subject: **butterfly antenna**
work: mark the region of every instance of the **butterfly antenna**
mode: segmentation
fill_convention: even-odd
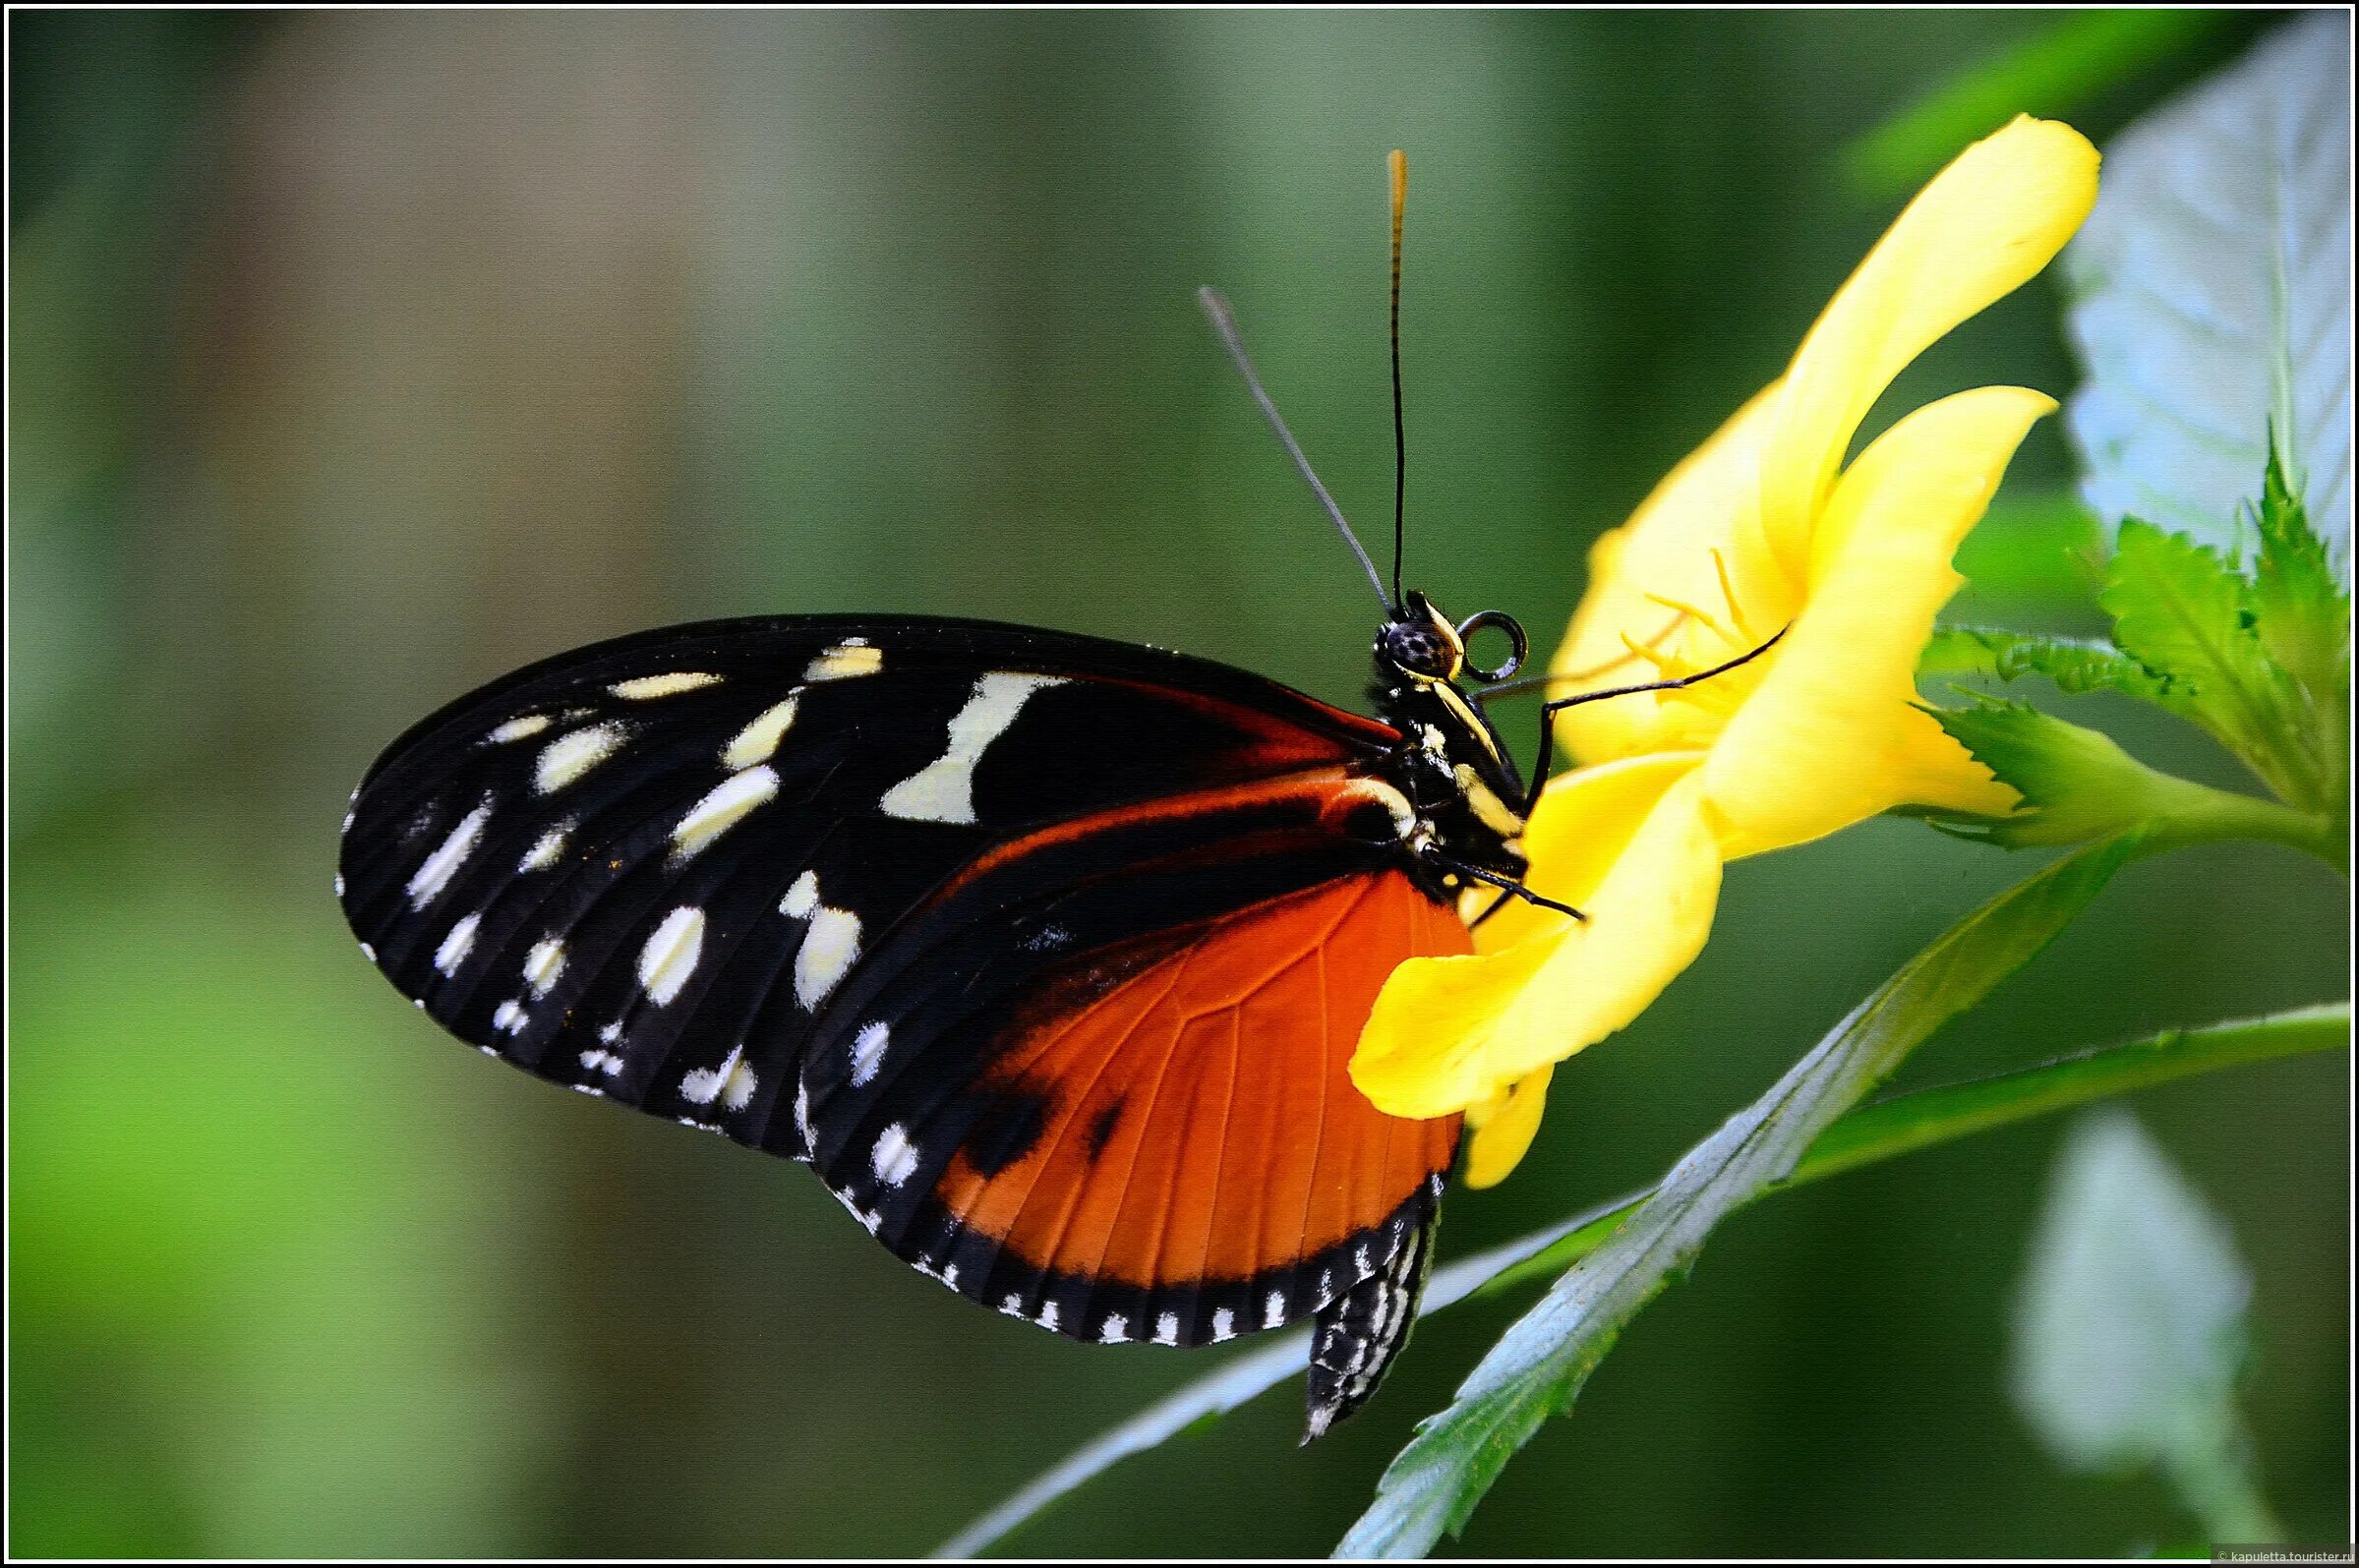
[[[1402,603],[1401,580],[1404,538],[1406,454],[1399,329],[1403,221],[1407,181],[1405,151],[1396,148],[1387,155],[1390,180],[1390,292],[1389,332],[1393,421],[1395,439],[1395,518],[1392,577],[1392,603]]]
[[[1389,614],[1397,614],[1398,598],[1386,599],[1383,578],[1337,505],[1311,466],[1262,383],[1246,350],[1230,307],[1218,290],[1206,286],[1199,289],[1198,298],[1264,415],[1302,475],[1360,562]]]

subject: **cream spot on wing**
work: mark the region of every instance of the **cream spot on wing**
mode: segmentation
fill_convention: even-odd
[[[480,914],[469,914],[454,924],[437,949],[434,959],[434,966],[446,977],[453,975],[464,960],[473,944],[480,920]]]
[[[677,853],[682,858],[695,854],[750,812],[774,797],[779,790],[779,776],[768,766],[759,766],[736,774],[711,790],[687,811],[672,832]]]
[[[486,741],[497,744],[502,744],[529,737],[548,728],[553,721],[546,715],[535,714],[512,719],[497,726],[486,735]]]
[[[758,1088],[757,1074],[750,1065],[739,1059],[731,1070],[722,1087],[722,1104],[727,1111],[736,1112],[744,1110]]]
[[[637,975],[650,1000],[659,1006],[670,1004],[679,993],[693,971],[701,952],[705,921],[702,911],[694,906],[680,906],[672,910],[646,942],[637,959]]]
[[[791,886],[779,907],[781,913],[797,918],[805,917],[817,906],[819,900],[819,887],[815,872],[805,869]]]
[[[865,1024],[857,1033],[851,1051],[850,1068],[850,1081],[855,1087],[864,1086],[875,1077],[889,1043],[889,1023],[883,1019]]]
[[[478,844],[492,812],[491,802],[487,799],[453,828],[443,842],[426,860],[408,882],[406,892],[413,909],[421,908],[439,895]]]
[[[790,694],[787,698],[764,711],[736,735],[721,754],[723,766],[735,771],[767,761],[794,721],[798,703],[798,694]]]
[[[723,677],[713,673],[682,671],[630,678],[611,685],[608,690],[615,696],[625,700],[642,701],[674,695],[719,683]]]
[[[796,1000],[805,1011],[814,1011],[858,958],[861,921],[855,913],[822,904],[812,911],[803,940],[796,955],[795,981]]]
[[[575,824],[570,819],[546,831],[520,860],[517,868],[519,872],[537,871],[555,864],[562,852],[567,839]]]
[[[826,648],[811,661],[805,672],[804,680],[813,682],[851,678],[872,674],[881,669],[883,661],[881,651],[867,645],[863,639],[850,638],[839,644]]]
[[[535,945],[528,954],[523,971],[536,999],[546,997],[563,970],[566,961],[563,941],[552,936]]]
[[[615,753],[627,737],[627,730],[619,724],[607,722],[576,729],[560,736],[543,749],[536,762],[536,787],[541,794],[551,794],[570,784]]]
[[[897,1123],[887,1127],[874,1145],[871,1155],[871,1169],[877,1179],[890,1187],[899,1187],[914,1174],[919,1164],[919,1150],[909,1140],[905,1128]]]
[[[947,749],[942,756],[883,794],[878,805],[886,814],[907,819],[959,824],[973,824],[973,774],[986,747],[1013,724],[1026,701],[1036,691],[1066,683],[1065,677],[991,671],[979,677],[968,702],[949,722]]]

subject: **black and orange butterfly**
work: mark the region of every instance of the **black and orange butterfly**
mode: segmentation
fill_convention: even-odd
[[[1458,679],[1505,680],[1525,650],[1520,627],[1491,611],[1456,626],[1398,583],[1398,526],[1392,593],[1352,540],[1388,611],[1376,639],[1377,721],[1340,710],[1243,670],[1151,648],[977,621],[862,616],[746,618],[661,629],[564,654],[489,684],[412,726],[369,770],[344,826],[338,892],[363,949],[402,992],[453,1034],[543,1077],[809,1164],[865,1228],[899,1256],[970,1299],[1081,1340],[1193,1346],[1315,1317],[1308,1430],[1314,1436],[1368,1398],[1405,1338],[1430,1261],[1439,1198],[1460,1137],[1457,1117],[1413,1122],[1380,1113],[1345,1070],[1384,980],[1406,958],[1471,951],[1459,900],[1477,883],[1526,897],[1518,837],[1533,794]],[[1254,377],[1225,308],[1207,290],[1207,308],[1306,478],[1310,470]],[[1468,669],[1465,639],[1483,625],[1505,631],[1515,652],[1499,669]]]

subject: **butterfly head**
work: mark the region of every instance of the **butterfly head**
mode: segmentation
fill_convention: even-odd
[[[1409,591],[1395,615],[1379,629],[1375,643],[1381,675],[1387,680],[1400,675],[1419,683],[1454,683],[1462,673],[1486,684],[1509,678],[1520,667],[1528,652],[1528,638],[1518,622],[1503,611],[1485,610],[1454,626],[1420,591]],[[1469,666],[1466,640],[1482,629],[1499,629],[1510,639],[1510,654],[1502,665],[1489,668]]]

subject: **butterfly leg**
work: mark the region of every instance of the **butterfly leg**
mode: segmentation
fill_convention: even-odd
[[[1539,743],[1531,784],[1522,806],[1527,819],[1537,805],[1550,775],[1550,765],[1553,754],[1553,726],[1558,712],[1591,702],[1638,694],[1682,689],[1736,669],[1762,656],[1778,644],[1791,628],[1790,624],[1749,651],[1717,666],[1680,677],[1581,693],[1543,704]]]
[[[1447,870],[1501,890],[1501,902],[1509,898],[1519,898],[1536,906],[1548,908],[1585,922],[1587,917],[1581,910],[1537,894],[1515,880],[1451,856],[1429,845],[1422,851],[1423,857]],[[1498,904],[1485,914],[1495,911]]]

